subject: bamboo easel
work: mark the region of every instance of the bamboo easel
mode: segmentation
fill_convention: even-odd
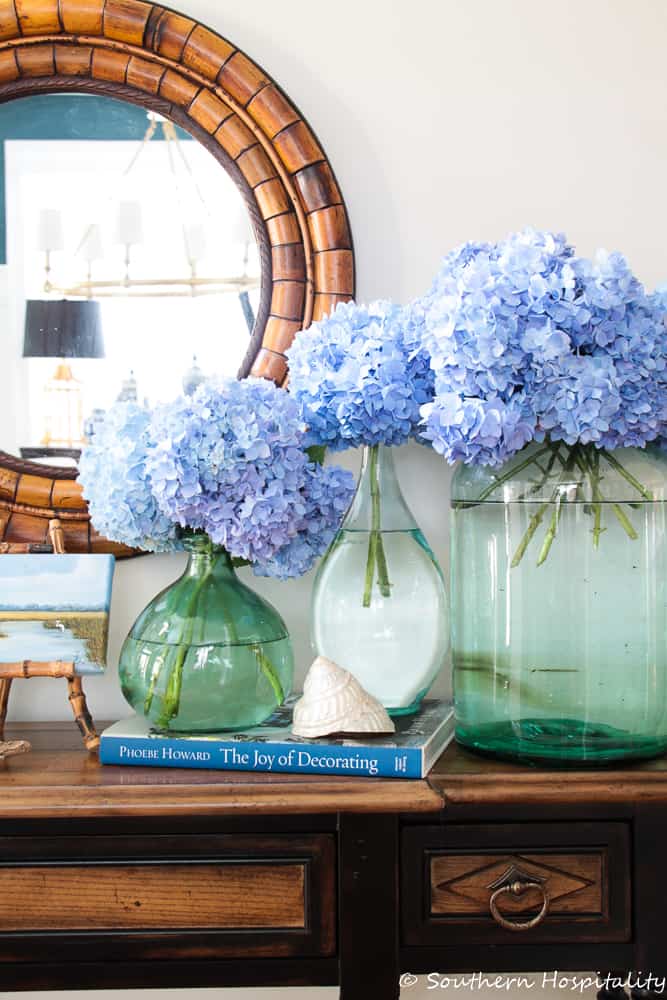
[[[85,746],[90,751],[97,750],[100,741],[87,705],[81,677],[75,674],[75,662],[54,661],[40,662],[27,660],[15,663],[0,663],[0,739],[2,739],[11,685],[13,680],[40,677],[62,678],[67,680],[68,697],[75,720],[81,732]],[[63,554],[65,550],[63,529],[59,519],[49,520],[49,537],[53,553]],[[30,551],[30,546],[1,543],[0,551],[13,553]],[[0,529],[0,540],[3,533]]]

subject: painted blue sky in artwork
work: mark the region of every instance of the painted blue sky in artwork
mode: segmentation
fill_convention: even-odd
[[[41,609],[58,611],[71,610],[109,610],[114,561],[113,556],[88,554],[74,555],[0,555],[0,611]]]

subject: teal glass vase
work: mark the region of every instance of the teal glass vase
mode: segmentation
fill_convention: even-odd
[[[546,443],[530,445],[499,469],[460,465],[453,479],[451,527],[452,653],[458,742],[471,749],[503,758],[576,766],[655,756],[667,750],[667,456],[654,447],[603,452],[591,446]]]
[[[156,729],[190,733],[241,729],[262,723],[282,703],[290,692],[293,674],[293,655],[287,628],[275,608],[239,580],[227,551],[211,544],[207,536],[195,536],[183,540],[190,557],[183,575],[158,595],[139,616],[120,651],[119,673],[123,695],[137,713],[146,717]]]
[[[381,701],[391,716],[415,713],[444,662],[449,642],[448,604],[442,573],[400,490],[390,446],[365,448],[358,487],[346,519],[319,567],[312,594],[311,631],[313,649],[351,672],[368,692]]]

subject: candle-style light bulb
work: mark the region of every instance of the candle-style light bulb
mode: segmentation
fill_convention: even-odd
[[[142,211],[141,204],[136,201],[121,201],[118,206],[116,223],[115,242],[124,245],[125,247],[140,244],[143,238]]]
[[[58,209],[40,209],[37,237],[37,246],[38,250],[47,253],[64,249],[63,225],[61,213]]]

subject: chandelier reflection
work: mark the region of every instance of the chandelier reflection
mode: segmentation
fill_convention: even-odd
[[[229,230],[226,234],[229,243],[241,249],[238,273],[204,276],[197,272],[207,252],[207,229],[187,208],[186,202],[196,199],[206,212],[206,206],[176,127],[172,122],[153,112],[148,112],[149,123],[145,133],[122,175],[119,186],[132,174],[151,140],[162,137],[174,196],[168,210],[175,215],[180,234],[183,274],[146,276],[137,273],[136,257],[138,249],[145,244],[142,204],[139,200],[120,200],[117,207],[113,242],[124,247],[124,261],[117,276],[99,277],[99,267],[105,257],[101,225],[95,221],[87,225],[75,251],[75,257],[83,259],[85,272],[81,279],[60,284],[53,276],[53,253],[64,250],[62,219],[57,209],[43,209],[40,214],[38,248],[44,255],[44,292],[71,298],[186,296],[229,293],[238,293],[247,323],[254,319],[249,302],[249,292],[260,287],[260,276],[249,273],[250,248],[255,242],[244,206],[229,223]],[[70,263],[65,273],[74,273],[77,269]]]

